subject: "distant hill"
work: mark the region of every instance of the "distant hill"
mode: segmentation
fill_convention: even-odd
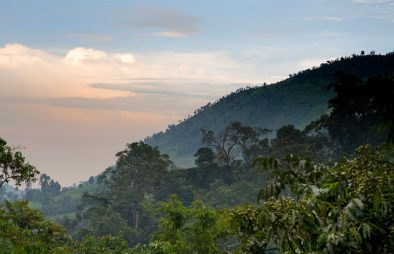
[[[333,92],[328,90],[327,86],[335,80],[335,72],[340,71],[363,78],[376,75],[394,75],[394,52],[383,55],[354,55],[350,57],[343,57],[339,59],[321,64],[320,67],[309,69],[295,74],[284,80],[271,85],[265,85],[257,87],[241,89],[223,97],[214,103],[210,103],[195,111],[194,115],[177,125],[170,125],[166,131],[157,133],[145,139],[146,143],[159,148],[162,153],[167,153],[178,167],[188,167],[193,165],[194,161],[193,155],[201,145],[200,129],[219,131],[231,122],[238,121],[245,125],[256,127],[262,127],[274,130],[286,124],[292,124],[301,129],[312,120],[316,119],[327,111],[327,102],[333,96]]]

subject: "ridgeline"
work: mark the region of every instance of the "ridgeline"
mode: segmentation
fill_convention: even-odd
[[[372,51],[370,55],[354,55],[323,63],[318,67],[306,70],[290,76],[286,79],[274,84],[243,88],[225,96],[213,103],[209,103],[194,112],[193,116],[176,125],[171,125],[163,132],[157,133],[143,140],[150,145],[157,146],[162,153],[168,154],[178,167],[189,167],[193,165],[193,154],[202,146],[200,133],[202,129],[217,131],[221,130],[231,122],[238,121],[247,126],[260,127],[274,130],[286,124],[292,124],[298,128],[302,128],[307,124],[327,112],[327,101],[335,94],[327,88],[329,84],[335,81],[335,72],[340,71],[363,78],[371,76],[394,74],[394,52],[383,55],[377,55]]]

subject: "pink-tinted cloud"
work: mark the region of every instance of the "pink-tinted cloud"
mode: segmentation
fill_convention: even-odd
[[[114,154],[123,148],[126,143],[136,141],[163,129],[183,118],[197,108],[241,86],[237,81],[258,78],[247,75],[252,66],[242,64],[222,52],[189,53],[169,52],[160,52],[145,54],[134,54],[130,52],[109,52],[94,48],[76,47],[68,50],[62,55],[53,54],[41,49],[35,49],[19,44],[8,44],[0,48],[0,136],[6,139],[11,145],[25,147],[24,154],[40,170],[50,175],[64,184],[69,185],[97,174],[115,162]]]

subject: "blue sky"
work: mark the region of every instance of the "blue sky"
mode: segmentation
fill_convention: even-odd
[[[169,124],[175,123],[199,107],[243,86],[274,82],[286,78],[290,74],[314,66],[331,59],[358,53],[362,50],[369,52],[386,53],[394,50],[394,0],[316,0],[261,1],[254,0],[178,1],[110,1],[96,0],[62,1],[2,0],[0,6],[0,134],[15,146],[25,147],[23,151],[32,163],[45,172],[67,185],[96,174],[114,162],[114,154],[128,142],[136,141],[163,129]]]
[[[387,37],[394,37],[388,33],[392,30],[394,20],[393,1],[365,0],[354,1],[346,0],[338,1],[334,0],[260,1],[243,0],[211,1],[53,1],[46,0],[38,1],[10,1],[4,0],[0,12],[1,43],[17,42],[37,48],[52,49],[66,49],[81,45],[108,50],[128,50],[146,52],[162,50],[203,51],[222,50],[241,51],[248,47],[256,48],[269,45],[303,48],[316,42],[336,47],[329,53],[351,53],[360,49],[391,50]],[[164,32],[177,32],[188,38],[165,38]]]

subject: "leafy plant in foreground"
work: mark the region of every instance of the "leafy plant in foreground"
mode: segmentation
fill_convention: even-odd
[[[288,157],[283,160],[261,159],[257,164],[260,170],[269,172],[270,186],[259,195],[266,201],[258,207],[238,207],[231,212],[232,226],[240,239],[242,251],[248,253],[267,253],[273,249],[282,253],[369,253],[373,251],[379,253],[392,253],[394,249],[394,220],[393,216],[394,200],[394,188],[393,184],[394,174],[394,165],[385,159],[387,154],[384,149],[373,150],[365,146],[358,149],[355,157],[350,160],[344,160],[335,165],[329,166],[316,165],[300,158]]]

